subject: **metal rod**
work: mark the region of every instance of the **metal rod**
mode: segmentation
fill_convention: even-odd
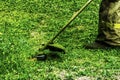
[[[83,6],[82,8],[81,8],[74,14],[73,15],[70,19],[63,27],[64,28],[61,28],[59,32],[50,40],[49,40],[45,46],[43,47],[43,51],[47,46],[47,45],[53,42],[56,38],[56,37],[60,35],[60,33],[62,33],[68,26],[80,13],[94,0],[88,0]]]

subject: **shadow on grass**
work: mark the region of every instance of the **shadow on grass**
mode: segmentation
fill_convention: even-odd
[[[47,60],[52,61],[56,61],[63,62],[63,58],[58,54],[49,54]]]

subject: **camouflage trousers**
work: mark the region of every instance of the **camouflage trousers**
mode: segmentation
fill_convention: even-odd
[[[111,45],[116,46],[120,46],[120,0],[102,0],[100,7],[99,14],[99,23],[98,27],[99,25],[98,31],[98,35],[96,41],[104,42]]]

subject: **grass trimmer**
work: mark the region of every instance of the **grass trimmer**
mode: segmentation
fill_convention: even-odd
[[[74,19],[87,7],[93,0],[88,0],[83,6],[82,8],[81,8],[74,14],[73,15],[70,19],[59,31],[55,36],[52,36],[54,37],[50,39],[52,40],[50,40],[44,45],[42,49],[38,50],[41,51],[42,51],[46,49],[50,49],[52,51],[61,51],[65,52],[65,48],[62,46],[57,44],[53,44],[53,41],[63,32]],[[37,58],[37,60],[45,60],[46,58],[46,54],[41,53],[43,54],[39,53],[37,53],[37,55],[35,55],[35,58]]]

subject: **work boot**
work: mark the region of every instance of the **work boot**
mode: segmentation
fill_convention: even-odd
[[[87,49],[108,49],[112,48],[112,46],[105,43],[101,43],[96,42],[89,44],[88,44],[84,46],[86,50]]]

